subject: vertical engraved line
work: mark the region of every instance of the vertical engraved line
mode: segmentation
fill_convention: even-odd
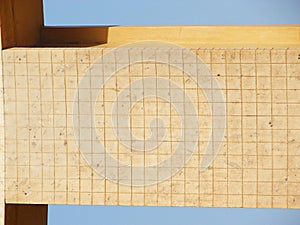
[[[105,98],[104,84],[105,78],[105,70],[104,66],[103,55],[105,55],[106,54],[104,49],[102,49],[101,52],[102,53],[101,62],[100,62],[102,65],[102,90],[103,108],[103,143],[105,150],[106,148],[106,125],[105,127],[106,115]],[[108,153],[104,152],[104,166],[105,170],[104,175],[104,196],[104,205],[107,205],[107,200],[106,202],[107,196],[107,191],[106,193],[107,187],[107,167],[106,158],[107,154]],[[109,48],[108,50],[110,50]]]
[[[69,190],[68,184],[69,186],[68,173],[69,164],[68,157],[68,141],[67,143],[68,137],[68,107],[67,88],[66,71],[66,62],[65,51],[67,50],[63,50],[64,69],[64,83],[65,91],[64,89],[65,99],[65,109],[66,117],[65,115],[66,122],[65,120],[66,131],[64,143],[65,148],[66,160],[66,190],[65,188],[66,194],[66,203],[69,203],[69,198],[68,194],[69,192],[68,188]]]
[[[226,163],[227,177],[227,181],[226,194],[227,192],[226,201],[226,205],[228,208],[228,185],[229,181],[228,176],[229,178],[228,163],[228,158],[229,160],[228,153],[229,155],[228,148],[228,143],[229,145],[228,136],[228,118],[226,118],[226,131],[227,135],[226,140]],[[227,59],[227,51],[225,51],[225,82],[226,96],[226,100],[225,100],[227,103],[228,95],[228,71],[227,66],[228,68]],[[226,107],[226,115],[228,115],[228,107]]]
[[[18,116],[17,118],[18,106],[17,102],[18,100],[17,95],[17,91],[16,89],[17,85],[16,68],[15,56],[15,52],[13,52],[14,60],[14,79],[15,85],[14,83],[15,99],[15,109],[16,126],[15,125],[16,131],[16,135],[15,135],[17,139],[16,142],[16,156],[20,155],[19,154],[18,147]],[[19,189],[19,184],[18,186],[19,180],[19,162],[18,158],[16,158],[16,162],[17,172],[16,176],[17,182],[17,194],[16,201],[19,201],[18,195]]]
[[[258,134],[257,136],[258,130],[258,105],[257,101],[258,83],[257,65],[257,48],[255,51],[255,114],[256,112],[255,119],[256,126],[255,135],[256,133],[255,137],[256,143],[255,142],[256,152],[256,173],[257,177],[256,186],[256,208],[258,208],[258,186],[259,180],[258,182],[259,173],[258,164],[259,166],[258,159],[259,161],[258,150]]]
[[[197,98],[198,99],[194,102],[193,102],[196,106],[196,115],[194,115],[198,118],[197,125],[197,129],[198,135],[197,139],[196,150],[194,154],[196,154],[197,160],[197,165],[200,165],[199,156],[199,152],[198,147],[200,131],[199,120],[199,107],[198,103],[199,99],[198,86],[199,83],[197,82],[199,81],[198,76],[198,60],[199,58],[197,53],[197,49],[191,49],[191,50],[194,54],[195,59],[194,64],[194,65],[196,69],[196,74],[194,75],[196,78],[196,85],[195,90]],[[195,203],[194,204],[193,202],[194,206],[199,206],[199,195],[200,197],[199,188],[200,171],[201,170],[197,168],[197,177],[198,175],[197,182],[197,198]],[[195,183],[196,179],[197,178],[193,178],[192,182]],[[195,169],[193,165],[193,170]],[[195,81],[194,79],[191,80]],[[192,154],[191,159],[193,156]]]
[[[130,164],[131,168],[130,166],[131,172],[131,189],[132,191],[133,183],[133,156],[132,152],[133,146],[132,148],[133,144],[132,145],[133,140],[132,139],[133,135],[129,135],[130,137]],[[129,104],[131,107],[132,103],[132,90],[131,81],[131,77],[129,74],[128,78],[129,82],[129,92],[130,90],[129,99]],[[130,126],[129,132],[131,132],[132,134],[133,120],[132,122],[131,108],[129,110],[129,116],[128,114],[130,121],[129,127]],[[132,201],[132,197],[131,200]],[[132,206],[132,202],[131,203]]]
[[[184,165],[183,169],[184,175],[183,173],[184,179],[184,204],[182,205],[186,206],[186,176],[186,168]],[[186,94],[184,94],[183,97],[183,107],[184,115],[183,114],[184,121],[182,122],[185,122],[186,111],[185,108],[186,99],[185,98]],[[185,80],[185,73],[183,70],[182,73],[183,87],[184,93],[186,93]],[[184,162],[186,162],[186,151],[187,151],[186,147],[186,143],[184,139],[183,138],[184,144]],[[185,62],[184,61],[184,49],[182,49],[182,68],[184,69]],[[184,138],[186,138],[185,135],[186,131],[185,133],[186,127],[184,123],[183,124],[183,128],[184,128],[183,132]]]
[[[274,187],[273,189],[274,183],[273,181],[274,177],[274,159],[273,154],[274,156],[273,147],[274,147],[273,142],[273,124],[272,126],[273,120],[273,87],[272,83],[273,79],[272,79],[273,77],[272,72],[273,74],[272,67],[272,53],[273,49],[271,49],[270,52],[269,63],[270,61],[270,95],[271,93],[270,99],[271,103],[270,101],[271,113],[270,117],[271,135],[271,144],[272,162],[272,183],[271,181],[272,188],[271,186],[272,197],[274,194]],[[273,208],[273,196],[271,199],[271,208]]]
[[[241,103],[240,101],[241,106],[240,110],[241,116],[240,114],[241,120],[241,138],[242,156],[242,197],[242,208],[244,205],[244,165],[243,167],[244,161],[244,148],[243,133],[244,129],[243,131],[243,80],[242,65],[242,56],[241,51],[243,50],[240,50],[240,68],[241,72],[240,87],[240,93]]]
[[[169,116],[170,130],[169,128],[170,136],[170,154],[173,154],[173,144],[172,127],[172,105],[171,101],[172,97],[171,83],[169,82],[169,94],[170,98],[169,107]],[[168,62],[169,60],[168,67],[168,75],[169,81],[171,81],[171,67],[170,63],[171,59],[170,55],[171,55],[170,49],[168,49]],[[170,188],[170,200],[172,206],[173,204],[173,193],[172,188],[173,180],[173,176],[171,176],[170,181],[171,181]],[[171,157],[171,167],[170,169],[172,172],[173,168],[173,161]]]
[[[197,167],[198,183],[197,181],[198,185],[197,191],[198,193],[198,200],[197,198],[198,203],[197,206],[200,206],[201,199],[200,196],[200,186],[201,182],[200,167],[200,143],[200,138],[199,138],[197,142],[197,161],[198,169]],[[199,87],[198,85],[196,86],[197,98],[197,107],[198,119],[200,114],[199,111],[200,106],[199,101],[200,100],[199,93]],[[196,49],[195,51],[196,57],[196,66],[197,75],[196,73],[197,80],[197,84],[200,84],[199,83],[199,73],[198,69],[199,69],[197,60],[198,56],[198,50],[200,49]],[[200,130],[201,128],[199,123],[201,123],[198,120],[198,135],[200,136]]]
[[[39,82],[40,88],[39,86],[40,96],[40,120],[43,121],[42,119],[43,111],[43,106],[42,102],[43,98],[42,91],[42,78],[40,64],[40,53],[39,55],[40,50],[38,50],[38,70]],[[40,152],[42,161],[43,161],[43,144],[44,144],[43,137],[43,126],[41,123],[40,132],[40,144],[41,150]],[[41,201],[43,201],[43,188],[44,182],[43,175],[40,179],[41,185]],[[42,163],[41,161],[42,165],[43,165],[43,162]]]
[[[27,52],[25,49],[26,53],[25,61],[26,63],[26,78],[27,92],[28,106],[27,110],[28,116],[28,128],[31,128],[31,123],[30,116],[31,118],[30,107],[31,109],[30,101],[31,101],[30,97],[30,93],[29,93],[31,89],[29,88],[28,73],[28,57]],[[28,180],[29,184],[27,185],[30,185],[31,177],[30,169],[31,163],[31,153],[30,155],[31,149],[31,145],[30,141],[31,139],[31,135],[29,131],[27,138],[28,138],[28,164],[30,164],[26,166],[28,166]],[[34,105],[34,103],[36,101],[32,101]]]
[[[145,106],[145,90],[144,77],[145,79],[143,65],[142,63],[142,75],[141,73],[143,81],[142,84],[143,82],[143,94],[144,92],[143,97],[143,113],[144,119],[143,117],[144,127],[144,139],[145,141],[146,139],[146,124],[145,120],[146,122],[145,115],[146,117]],[[145,153],[146,145],[144,140],[144,148],[143,157],[144,160],[143,164],[144,168],[146,168],[146,151]],[[143,188],[144,190],[144,198],[143,196],[144,205],[145,207],[145,193],[146,189],[144,184]],[[143,173],[144,183],[145,185],[145,178],[146,176],[145,169],[144,169]]]
[[[53,112],[53,116],[52,125],[53,135],[54,149],[52,149],[52,153],[54,158],[55,158],[55,154],[56,148],[56,140],[55,123],[55,107],[54,90],[54,81],[53,64],[53,51],[55,50],[51,50],[51,69],[52,89],[52,98]],[[55,169],[55,159],[54,160],[54,168],[53,168],[54,172],[53,177],[53,185],[54,193],[52,193],[53,195],[53,199],[55,203],[56,199],[56,188],[55,176],[56,178]],[[52,167],[53,167],[53,165],[51,165]]]
[[[42,50],[38,50],[38,65],[39,69],[40,83],[40,99],[41,115],[41,120],[43,121],[42,117],[43,113],[42,101],[43,97],[42,92],[42,81],[41,66],[40,51]],[[44,201],[44,196],[43,198],[44,192],[44,185],[43,168],[44,163],[43,160],[43,152],[42,150],[41,153],[41,161],[42,169],[41,186],[41,200]],[[43,150],[43,142],[42,127],[44,126],[41,126],[41,149]]]
[[[78,177],[78,202],[80,205],[81,199],[81,185],[80,168],[80,155],[79,155],[75,158],[77,158],[78,166],[78,172],[79,176]],[[76,86],[79,87],[79,76],[78,59],[78,50],[76,50],[75,56],[76,72],[77,72],[76,77]],[[78,135],[80,138],[81,128],[80,130],[81,126],[80,121],[81,121],[80,116],[80,104],[78,104],[78,110],[77,108],[78,115],[75,116],[78,116],[78,127],[79,127],[78,131]],[[79,98],[75,100],[79,103],[80,95],[80,91],[79,90],[77,97]],[[81,147],[81,139],[79,139],[79,151]]]
[[[158,205],[158,183],[159,169],[158,171],[159,157],[158,140],[158,129],[159,131],[158,123],[159,117],[158,119],[159,114],[158,105],[159,98],[158,97],[158,75],[159,77],[157,66],[157,60],[156,62],[157,55],[156,57],[157,51],[155,49],[153,50],[155,53],[155,61],[154,63],[155,67],[155,71],[156,83],[155,81],[156,86],[155,88],[156,92],[156,96],[155,100],[156,104],[156,138],[156,153],[157,151],[156,163],[157,167],[156,174],[157,172],[156,177],[156,205]]]
[[[212,198],[212,206],[214,206],[214,202],[215,198],[214,193],[215,186],[214,181],[215,173],[214,169],[215,167],[215,163],[213,160],[212,165],[212,188],[211,192]],[[211,117],[212,129],[213,127],[213,94],[212,94],[211,99],[212,103],[211,101],[211,113],[212,113]],[[215,49],[210,49],[210,70],[212,71],[213,62],[212,61],[213,57],[212,59],[212,51]],[[214,147],[214,134],[213,136],[212,134],[212,145],[213,151],[212,150],[213,154],[215,150]],[[211,83],[210,87],[212,90],[212,80],[211,78]],[[214,131],[211,131],[212,133],[213,134],[213,132]],[[212,91],[210,92],[212,93]]]
[[[115,184],[117,185],[117,205],[120,205],[120,183],[119,183]],[[116,76],[115,83],[115,91],[117,95],[118,85],[118,78],[117,74],[114,75]],[[119,141],[117,141],[117,161],[120,162],[119,151]],[[120,182],[120,178],[119,173],[120,169],[118,167],[117,176],[118,176],[117,180]],[[115,68],[117,68],[117,62],[116,53],[115,56]],[[119,114],[117,117],[117,127],[119,127],[119,120],[118,122]]]
[[[286,133],[287,151],[287,179],[289,176],[289,139],[288,141],[289,133],[288,135],[289,127],[289,119],[288,121],[289,115],[289,107],[288,90],[289,90],[288,83],[288,66],[287,53],[288,49],[287,48],[285,52],[286,70],[286,104],[286,123],[287,121]],[[290,208],[289,199],[289,180],[287,180],[287,208]]]
[[[89,80],[89,91],[90,99],[89,97],[90,104],[91,120],[95,120],[95,110],[93,109],[93,105],[95,108],[96,103],[92,104],[91,103],[93,99],[92,92],[93,94],[92,85],[92,74],[90,70],[88,75],[90,79]],[[89,202],[93,205],[93,198],[94,194],[93,188],[94,170],[91,170],[90,173],[90,177],[91,181],[90,186],[90,198]],[[93,142],[94,144],[92,132],[91,130],[89,135],[90,141],[89,139],[91,146],[90,150],[91,156],[91,161],[93,164],[94,151],[94,147]],[[89,69],[91,66],[91,62],[90,64],[91,59],[90,55],[91,55],[89,50],[88,53],[88,61]],[[91,125],[92,124],[95,126],[94,122],[91,121]]]
[[[201,178],[200,165],[201,161],[200,152],[200,138],[198,138],[197,143],[197,158],[198,172],[197,170],[198,178],[198,188],[197,192],[198,192],[197,206],[200,206],[201,200],[200,194],[201,192]],[[200,102],[200,93],[199,95],[200,90],[198,85],[199,83],[199,68],[197,59],[199,58],[196,49],[196,67],[197,75],[196,73],[197,81],[196,89],[197,95],[197,107],[198,119],[200,114],[200,112],[199,114]],[[201,128],[199,123],[201,122],[199,120],[198,122],[198,134],[200,137],[200,130]]]

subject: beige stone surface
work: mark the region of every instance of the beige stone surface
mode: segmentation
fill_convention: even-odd
[[[200,57],[210,70],[225,98],[226,110],[226,129],[217,155],[212,164],[204,171],[200,171],[200,164],[205,155],[212,127],[212,119],[209,103],[203,91],[189,75],[170,66],[158,63],[136,63],[126,67],[130,56],[119,59],[125,66],[107,79],[95,107],[95,121],[98,141],[102,143],[109,154],[117,160],[132,167],[154,165],[170,156],[180,143],[181,127],[181,117],[171,104],[159,98],[153,97],[137,101],[131,110],[131,130],[134,135],[142,140],[152,135],[150,125],[152,119],[158,117],[163,120],[167,131],[163,143],[153,150],[145,152],[137,152],[125,146],[116,137],[112,127],[112,107],[120,91],[136,80],[147,77],[161,77],[171,80],[189,97],[196,108],[199,120],[198,128],[199,136],[196,150],[190,159],[180,171],[168,179],[151,185],[139,187],[120,184],[105,178],[90,165],[76,144],[73,122],[73,107],[78,85],[93,62],[111,49],[95,48],[15,48],[2,51],[4,91],[5,131],[5,202],[14,203],[76,204],[109,205],[139,205],[221,207],[300,208],[300,135],[299,131],[300,111],[300,49],[293,48],[235,49],[189,49]],[[183,65],[196,66],[194,62],[185,62],[183,57]],[[101,63],[103,67],[115,60]]]

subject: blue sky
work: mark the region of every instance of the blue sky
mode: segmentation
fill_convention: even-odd
[[[101,25],[105,24],[122,25],[133,25],[184,24],[257,24],[273,24],[300,23],[300,0],[254,0],[250,1],[236,0],[228,0],[224,1],[220,0],[153,0],[149,1],[133,0],[75,0],[44,0],[45,4],[45,22],[49,25]]]
[[[230,208],[226,209],[216,208],[201,208],[153,207],[130,207],[86,206],[50,206],[49,225],[201,225],[199,224],[208,225],[300,225],[300,210],[266,209],[237,209]]]
[[[44,0],[45,25],[182,25],[237,24],[300,24],[300,0],[254,0],[250,1],[234,0],[209,0],[205,1],[199,0],[153,0],[149,1],[127,0],[111,0],[107,1],[93,0]],[[192,225],[200,224],[219,225],[246,225],[250,224],[265,225],[300,225],[300,210],[264,209],[219,209],[197,208],[143,207],[118,207],[88,206],[49,206],[49,225],[181,225],[185,224]]]

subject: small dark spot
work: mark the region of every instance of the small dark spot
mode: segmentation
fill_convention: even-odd
[[[295,199],[294,197],[293,200],[294,204],[296,200]]]
[[[217,74],[218,78],[220,75],[221,74]]]
[[[288,143],[292,143],[295,142],[295,139],[290,139],[292,140],[288,141]]]
[[[100,167],[100,164],[98,162],[96,166],[99,167]]]
[[[59,135],[62,136],[63,135],[60,131]]]
[[[27,192],[24,192],[24,195],[27,196]]]
[[[287,176],[285,179],[286,183],[288,180]]]
[[[300,59],[300,53],[298,56],[298,59]]]
[[[185,82],[186,83],[190,83],[190,79],[186,79]]]
[[[36,137],[34,134],[33,138],[37,138]]]
[[[29,127],[29,131],[32,131],[31,127],[30,129]]]
[[[67,143],[67,140],[64,140],[64,144],[66,147]]]

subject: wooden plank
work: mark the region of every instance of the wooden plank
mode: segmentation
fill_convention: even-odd
[[[2,48],[6,48],[18,46],[33,46],[37,43],[40,38],[40,30],[43,23],[43,9],[42,0],[4,0],[6,1],[1,1],[0,6],[1,27],[2,31]]]
[[[6,211],[5,224],[8,225],[47,225],[48,207],[48,205],[40,205],[20,204],[7,204],[6,207]]]
[[[276,26],[264,25],[259,26],[168,26],[146,27],[113,27],[109,28],[108,42],[110,46],[115,46],[127,43],[141,41],[162,41],[169,42],[188,47],[258,47],[300,47],[300,25],[280,25]]]
[[[108,27],[45,27],[42,29],[41,36],[40,45],[64,45],[62,46],[71,45],[97,45],[106,43],[107,39],[108,31]]]

